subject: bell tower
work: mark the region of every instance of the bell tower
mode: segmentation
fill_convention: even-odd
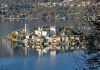
[[[28,24],[25,24],[25,33],[29,32],[28,31]]]

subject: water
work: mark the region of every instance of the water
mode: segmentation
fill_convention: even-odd
[[[31,20],[20,20],[22,21],[16,20],[10,20],[12,21],[6,20],[0,20],[0,33],[1,31],[0,36],[0,69],[3,70],[77,70],[75,69],[81,70],[79,69],[83,70],[84,68],[88,70],[90,66],[86,65],[86,60],[85,55],[84,57],[85,52],[84,50],[80,48],[79,50],[73,49],[67,48],[69,49],[62,50],[64,49],[59,50],[55,50],[55,53],[47,52],[49,53],[42,53],[42,54],[34,49],[32,48],[28,48],[24,46],[20,47],[21,46],[12,46],[12,44],[10,40],[4,39],[2,38],[3,36],[11,33],[11,32],[21,28],[24,28],[25,23],[28,23],[29,24],[29,28],[31,31],[33,27],[36,27],[44,25],[54,25],[59,26],[57,27],[64,26],[66,29],[66,27],[70,27],[77,31],[78,30],[82,31],[86,33],[88,33],[90,31],[90,27],[88,26],[86,27],[87,23],[82,21],[76,20],[72,20],[60,21],[56,20],[58,21],[47,21],[39,20],[35,21]],[[88,54],[87,57],[88,59]]]

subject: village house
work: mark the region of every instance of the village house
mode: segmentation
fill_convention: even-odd
[[[90,1],[81,1],[82,6],[86,6],[86,4],[89,5],[91,4]]]
[[[32,35],[32,39],[37,39],[38,35]]]
[[[69,39],[68,35],[65,35],[61,37],[62,40],[60,41],[63,41],[68,42],[69,40]]]
[[[81,4],[81,6],[86,6],[86,4]]]
[[[70,39],[76,40],[80,40],[80,35],[70,35],[69,38]]]
[[[54,43],[61,42],[61,38],[59,36],[55,36],[53,37],[52,38],[52,42]]]
[[[41,26],[43,27],[38,27],[38,30],[47,31],[51,30],[50,29],[49,30],[50,26]]]
[[[63,4],[61,3],[59,3],[59,6],[63,6]]]
[[[55,26],[50,26],[50,31],[52,31],[57,34],[59,32],[59,28],[58,28]]]
[[[89,5],[92,3],[90,1],[86,1],[86,4]]]
[[[35,34],[39,36],[40,33],[41,35],[41,31],[39,30],[34,30]]]
[[[74,4],[70,4],[71,7],[75,5]]]
[[[70,41],[71,39],[75,39],[74,35],[70,35],[69,37]]]
[[[45,37],[45,42],[50,43],[52,43],[52,35],[51,37],[48,33]]]
[[[30,33],[26,33],[25,38],[27,39],[32,38],[32,35]]]
[[[38,36],[36,39],[36,41],[41,43],[44,42],[44,38],[42,36]]]
[[[56,6],[58,4],[56,3],[52,3],[53,6]]]
[[[81,4],[85,4],[85,1],[81,1]]]
[[[80,38],[80,35],[76,35],[74,36],[76,41],[77,39],[79,42]]]

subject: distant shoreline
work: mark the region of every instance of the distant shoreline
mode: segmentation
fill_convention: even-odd
[[[68,19],[60,18],[0,18],[1,19],[61,19],[66,20]],[[82,19],[80,18],[70,18],[72,17],[68,18],[69,19]]]
[[[39,18],[0,18],[3,19],[41,19]]]

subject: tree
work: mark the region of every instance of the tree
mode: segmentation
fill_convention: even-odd
[[[12,35],[14,39],[16,35],[16,32],[14,30],[11,34],[11,37]]]
[[[67,30],[67,35],[71,35],[72,34],[72,30],[70,29]]]
[[[33,29],[33,33],[34,35],[35,33],[34,29],[35,30],[36,30],[35,26]]]
[[[20,33],[22,32],[18,32],[18,35],[22,34]]]
[[[88,21],[89,26],[91,27],[91,31],[90,32],[87,36],[87,39],[89,43],[85,45],[87,46],[87,48],[86,52],[87,50],[86,54],[87,52],[86,56],[87,54],[89,58],[85,60],[87,61],[86,64],[89,65],[89,69],[92,70],[96,69],[97,70],[99,69],[100,63],[100,58],[99,60],[100,56],[99,57],[100,53],[97,52],[100,52],[100,28],[99,30],[100,26],[100,22],[96,22],[99,20],[93,21],[91,18],[90,21]],[[91,0],[91,4],[92,3],[90,7],[87,7],[88,11],[90,15],[90,16],[94,16],[94,14],[100,15],[97,13],[98,12],[96,11],[100,9],[100,5],[97,5],[98,1],[100,2],[100,0]],[[90,56],[93,55],[94,55],[95,53],[95,56]],[[97,66],[99,67],[96,67]]]

